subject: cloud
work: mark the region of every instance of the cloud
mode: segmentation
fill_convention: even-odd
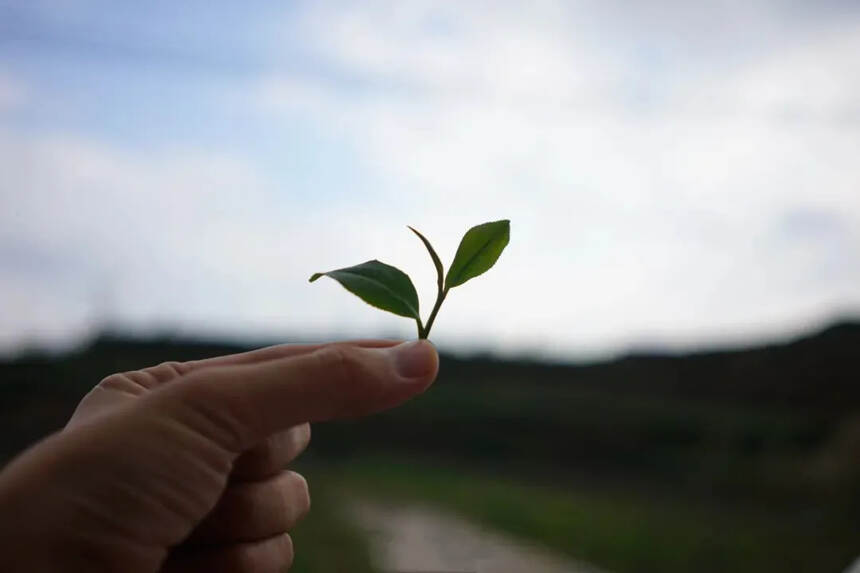
[[[500,3],[490,10],[477,5],[413,2],[391,9],[373,3],[354,8],[314,6],[293,22],[309,52],[351,82],[351,90],[327,76],[273,74],[260,82],[257,101],[263,112],[286,122],[311,116],[326,131],[351,142],[392,194],[407,193],[419,206],[406,213],[436,222],[438,235],[455,237],[467,223],[508,214],[514,221],[511,251],[485,292],[451,304],[464,318],[457,331],[475,333],[484,316],[505,315],[492,320],[492,336],[506,340],[550,340],[564,348],[605,347],[642,335],[680,344],[733,333],[739,338],[813,320],[843,305],[860,305],[860,269],[818,281],[823,265],[860,259],[860,235],[852,230],[831,241],[799,244],[775,230],[786,213],[808,210],[839,214],[860,229],[860,173],[855,167],[860,127],[853,119],[860,96],[857,61],[859,20],[814,22],[806,29],[797,14],[781,13],[775,3],[757,3],[740,19],[746,28],[729,23],[696,21],[693,13],[667,14],[665,10],[647,16],[656,28],[630,24],[631,38],[619,38],[621,50],[601,33],[629,25],[616,14],[555,3]],[[694,70],[684,54],[647,57],[640,52],[669,32],[679,32],[693,19],[699,37],[685,36],[701,70]],[[766,40],[754,38],[759,25]],[[727,48],[722,59],[715,46]]]
[[[0,202],[11,207],[0,212],[0,300],[6,301],[0,325],[0,350],[10,351],[30,344],[69,345],[106,324],[146,332],[168,330],[211,336],[279,337],[284,335],[327,336],[366,336],[369,332],[411,335],[413,326],[342,296],[335,285],[307,285],[310,273],[380,255],[404,267],[404,249],[379,249],[402,224],[377,213],[317,204],[281,188],[263,175],[255,163],[240,155],[171,146],[135,148],[99,139],[59,133],[32,134],[0,129],[0,169],[4,174]]]
[[[427,312],[435,279],[423,248],[404,227],[411,223],[426,233],[448,261],[466,227],[505,216],[512,219],[512,242],[492,272],[452,293],[437,322],[437,340],[443,347],[541,353],[557,356],[610,352],[638,342],[684,347],[715,340],[747,340],[820,320],[836,310],[860,306],[860,221],[857,103],[860,18],[763,1],[726,4],[539,2],[299,3],[285,19],[273,45],[283,51],[211,88],[193,92],[242,127],[242,144],[191,136],[193,121],[165,134],[140,141],[88,124],[88,131],[0,129],[0,200],[13,208],[0,212],[0,299],[18,301],[0,321],[0,344],[12,345],[29,328],[35,338],[70,340],[103,319],[143,329],[175,328],[199,333],[274,336],[297,332],[313,337],[383,333],[412,336],[412,324],[363,306],[332,283],[305,283],[308,274],[377,257],[412,274]],[[254,143],[270,139],[272,149],[286,141],[338,179],[298,182],[285,160],[263,157]],[[120,99],[113,115],[119,123],[131,103]],[[154,89],[153,111],[177,102],[160,102]]]
[[[0,69],[0,115],[9,112],[21,106],[27,101],[28,91],[24,83],[7,72]]]

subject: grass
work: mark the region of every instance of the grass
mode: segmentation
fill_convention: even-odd
[[[615,491],[577,487],[568,488],[523,483],[501,476],[381,458],[337,468],[338,483],[367,495],[406,500],[419,500],[449,509],[486,525],[538,543],[618,573],[669,572],[817,572],[842,570],[859,550],[857,526],[846,524],[841,528],[816,522],[813,517],[772,515],[766,512],[659,498],[640,491]]]
[[[370,558],[370,550],[363,535],[341,511],[340,488],[333,485],[325,473],[313,467],[299,469],[307,479],[311,487],[312,509],[305,519],[291,533],[295,550],[295,559],[290,573],[376,573]]]

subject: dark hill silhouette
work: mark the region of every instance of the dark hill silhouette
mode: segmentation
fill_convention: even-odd
[[[760,403],[767,406],[815,407],[839,412],[855,409],[860,401],[860,322],[842,322],[809,336],[789,342],[734,350],[703,351],[684,354],[635,354],[604,362],[582,365],[570,364],[550,365],[533,362],[500,361],[489,358],[458,359],[446,357],[443,364],[447,375],[442,380],[462,382],[472,380],[501,379],[542,386],[559,384],[631,393],[639,393],[734,403]]]
[[[359,422],[320,425],[315,431],[314,451],[319,455],[342,455],[376,451],[539,469],[556,473],[575,472],[663,483],[690,491],[799,499],[835,495],[849,508],[860,495],[850,479],[860,453],[852,450],[860,411],[860,322],[844,322],[794,341],[735,350],[706,351],[683,354],[636,354],[605,362],[579,365],[500,360],[487,356],[468,358],[443,355],[439,382],[430,392],[400,409]],[[81,350],[58,356],[32,354],[0,364],[0,461],[64,424],[80,397],[105,375],[171,360],[188,360],[243,350],[242,345],[168,338],[138,339],[106,334]]]

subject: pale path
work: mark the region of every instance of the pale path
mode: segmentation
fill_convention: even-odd
[[[422,506],[403,506],[385,505],[367,500],[354,502],[352,512],[359,527],[369,534],[377,566],[387,573],[603,573],[595,568],[554,554],[544,549],[518,541],[508,536],[479,527],[456,516]]]

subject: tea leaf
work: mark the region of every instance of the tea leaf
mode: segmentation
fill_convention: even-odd
[[[322,276],[327,276],[337,281],[345,288],[372,306],[403,316],[420,320],[418,295],[410,278],[403,272],[395,267],[388,265],[377,260],[373,260],[353,266],[322,273],[314,273],[308,281],[313,282]]]
[[[446,290],[462,284],[471,279],[484,273],[493,266],[508,243],[510,235],[510,220],[501,220],[475,226],[468,230],[462,239],[447,275],[444,286]]]
[[[429,253],[437,272],[438,289],[441,291],[443,289],[444,273],[443,265],[438,255],[427,238],[418,231],[409,225],[408,227],[411,231],[418,236],[421,241],[423,242]]]

